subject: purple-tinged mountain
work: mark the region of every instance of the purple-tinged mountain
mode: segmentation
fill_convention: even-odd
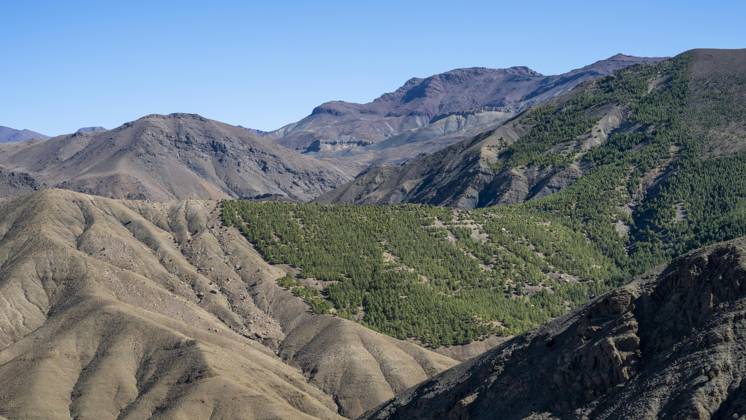
[[[4,126],[0,126],[0,143],[6,143],[24,141],[35,139],[39,139],[43,140],[49,138],[49,136],[33,131],[25,129],[19,130]]]
[[[422,153],[430,153],[500,124],[534,104],[541,103],[569,91],[582,82],[610,74],[617,70],[636,64],[656,63],[662,59],[634,57],[620,54],[561,75],[546,76],[523,66],[503,69],[473,68],[457,69],[425,78],[412,78],[394,92],[387,93],[369,103],[362,104],[339,101],[328,102],[316,107],[308,117],[267,134],[281,144],[295,150],[319,156],[335,158],[347,163],[353,173],[363,169],[370,163],[401,162]]]

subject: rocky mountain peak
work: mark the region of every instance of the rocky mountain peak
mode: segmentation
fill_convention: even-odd
[[[614,71],[633,64],[653,62],[660,60],[619,55],[561,75],[546,76],[525,66],[518,66],[499,69],[480,67],[458,68],[424,78],[412,77],[396,90],[383,94],[369,103],[361,104],[342,101],[327,102],[315,108],[309,116],[300,121],[288,125],[268,134],[282,145],[298,151],[348,159],[340,166],[364,169],[366,159],[379,159],[401,161],[409,159],[421,152],[434,152],[463,138],[458,132],[485,130],[506,120],[528,107],[567,92],[584,81],[610,74]],[[460,128],[438,126],[431,127],[435,121],[442,120],[444,116],[490,112],[457,124]],[[397,152],[385,150],[381,143],[401,136],[391,144],[397,148]],[[411,142],[431,143],[425,147],[406,144]],[[368,155],[362,161],[356,152]],[[436,142],[435,137],[448,137]]]

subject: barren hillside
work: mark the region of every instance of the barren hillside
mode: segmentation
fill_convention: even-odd
[[[285,271],[266,264],[236,230],[220,227],[216,202],[190,200],[171,204],[106,199],[63,190],[46,190],[16,198],[0,200],[0,380],[0,417],[17,418],[40,415],[45,418],[161,418],[228,417],[286,418],[355,416],[436,373],[454,365],[455,361],[412,344],[375,333],[353,322],[329,316],[312,315],[303,301],[275,284]]]
[[[108,131],[87,130],[42,141],[5,145],[0,151],[0,163],[9,170],[27,173],[47,185],[115,198],[146,199],[163,201],[186,198],[216,199],[230,197],[253,198],[273,197],[295,200],[307,200],[349,179],[342,172],[325,163],[258,139],[248,130],[211,120],[192,114],[172,114],[168,115],[150,115]]]

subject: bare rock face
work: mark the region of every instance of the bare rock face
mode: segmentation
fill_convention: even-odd
[[[600,297],[576,313],[557,320],[532,333],[517,337],[404,393],[368,414],[369,418],[607,418],[741,418],[746,412],[746,394],[743,387],[746,370],[746,240],[740,239],[696,251],[680,258],[664,269],[653,272],[622,288]]]
[[[173,114],[169,115],[150,115],[108,131],[99,129],[83,130],[71,135],[56,137],[47,141],[10,145],[0,155],[0,162],[9,169],[27,173],[51,186],[115,198],[144,199],[163,201],[188,198],[216,199],[229,197],[252,198],[273,195],[294,200],[307,200],[340,184],[348,179],[343,173],[326,163],[294,152],[259,139],[249,131],[191,114]]]
[[[410,343],[379,334],[349,320],[312,314],[304,301],[278,286],[277,279],[286,274],[281,268],[268,265],[236,229],[220,226],[218,202],[194,200],[166,203],[116,200],[53,189],[0,200],[0,384],[0,415],[9,418],[211,418],[324,418],[355,417],[429,377],[455,365],[455,360]]]
[[[35,191],[43,186],[35,179],[27,173],[11,171],[7,171],[0,167],[0,197],[11,196],[13,195]]]

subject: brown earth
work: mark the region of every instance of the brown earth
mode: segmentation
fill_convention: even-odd
[[[222,123],[191,114],[173,114],[168,115],[150,115],[108,131],[95,130],[79,132],[42,141],[34,141],[2,145],[0,149],[0,164],[10,171],[27,173],[38,181],[51,186],[115,198],[142,199],[164,201],[189,198],[216,199],[232,197],[252,199],[271,197],[305,201],[350,179],[340,171],[323,161],[302,155],[258,138],[247,129]]]
[[[0,202],[0,384],[0,415],[9,418],[237,418],[332,418],[358,415],[432,375],[456,364],[453,359],[369,330],[353,322],[331,316],[312,315],[305,303],[275,283],[285,272],[264,262],[237,230],[220,227],[217,202],[192,200],[168,203],[114,200],[61,190],[45,190]]]

